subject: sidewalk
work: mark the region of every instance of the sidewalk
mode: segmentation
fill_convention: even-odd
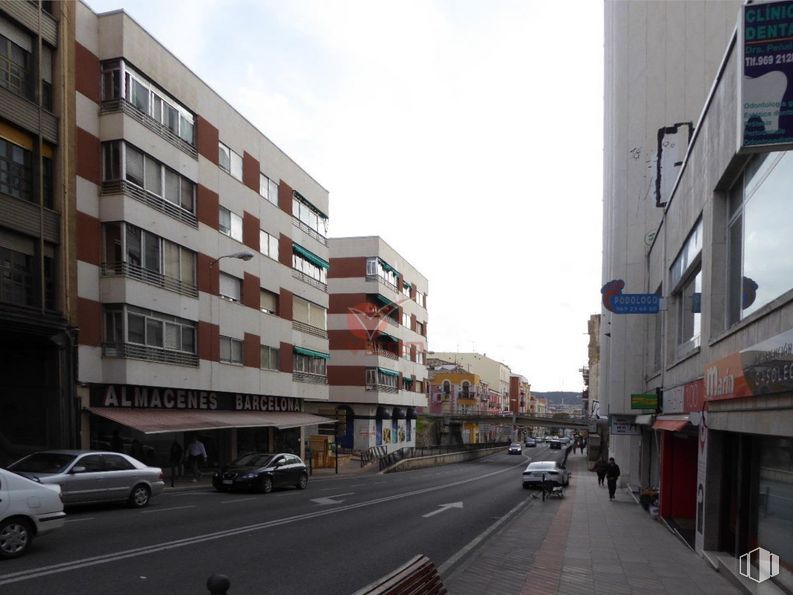
[[[615,502],[609,501],[607,490],[598,486],[595,473],[587,471],[584,455],[570,455],[567,465],[574,475],[562,501],[534,499],[480,548],[443,582],[453,595],[512,594],[636,594],[649,595],[730,594],[739,592],[725,579],[658,522],[653,520],[626,491],[618,491]]]

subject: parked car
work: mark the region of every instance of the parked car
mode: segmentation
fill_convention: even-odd
[[[522,447],[520,443],[514,443],[509,446],[508,450],[508,454],[522,454]]]
[[[138,508],[146,506],[152,497],[161,493],[164,488],[164,476],[161,468],[148,466],[129,455],[113,452],[78,450],[53,450],[34,453],[10,465],[7,469],[37,478],[44,485],[60,485],[64,505],[69,505],[116,501],[127,502],[130,506]]]
[[[523,488],[538,487],[542,486],[543,476],[545,477],[546,485],[551,487],[556,486],[567,486],[569,483],[569,473],[566,469],[559,467],[557,463],[553,461],[536,461],[529,464],[523,472],[522,481]]]
[[[60,487],[56,485],[45,485],[23,476],[0,468],[0,558],[13,558],[21,555],[29,549],[34,538],[63,527],[65,514],[63,510]]]
[[[550,449],[561,449],[562,447],[562,441],[555,437],[550,439],[549,444]]]
[[[535,447],[537,446],[537,442],[534,438],[530,437],[527,437],[525,441],[525,447]]]
[[[271,453],[253,452],[241,456],[214,474],[212,480],[213,485],[217,491],[240,490],[257,491],[267,493],[271,492],[273,488],[288,487],[294,486],[300,489],[306,489],[308,482],[308,470],[301,458],[291,453]]]

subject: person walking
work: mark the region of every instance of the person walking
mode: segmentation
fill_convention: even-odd
[[[606,478],[608,486],[609,496],[609,500],[614,500],[616,490],[617,480],[620,475],[620,470],[613,457],[611,457],[606,468]]]
[[[598,480],[598,484],[600,487],[604,487],[604,483],[606,475],[607,463],[601,459],[595,465],[594,469],[597,474]]]
[[[197,437],[193,437],[187,448],[188,454],[188,460],[193,477],[192,482],[196,482],[202,476],[199,468],[199,460],[202,458],[205,464],[207,460],[207,454],[203,444]]]
[[[171,487],[174,487],[175,483],[175,479],[179,473],[183,458],[183,448],[175,439],[170,446],[170,455],[169,459],[171,470]]]

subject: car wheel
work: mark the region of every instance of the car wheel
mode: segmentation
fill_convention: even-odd
[[[262,481],[261,486],[261,491],[264,493],[268,493],[272,492],[273,486],[273,481],[271,477],[265,476]]]
[[[4,520],[0,525],[0,558],[13,558],[21,555],[30,547],[33,537],[33,532],[31,524],[25,519],[16,517],[12,517]]]
[[[148,505],[150,498],[150,489],[144,484],[139,484],[134,486],[129,497],[129,506],[136,508],[141,508]]]
[[[306,489],[308,482],[308,476],[306,473],[302,473],[300,476],[298,483],[296,485],[298,489]]]

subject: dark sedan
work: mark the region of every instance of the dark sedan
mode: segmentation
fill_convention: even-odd
[[[300,489],[306,489],[308,482],[308,469],[300,457],[290,453],[263,453],[255,452],[243,455],[214,474],[212,480],[213,485],[217,491],[242,490],[270,493],[274,488],[295,486]]]

